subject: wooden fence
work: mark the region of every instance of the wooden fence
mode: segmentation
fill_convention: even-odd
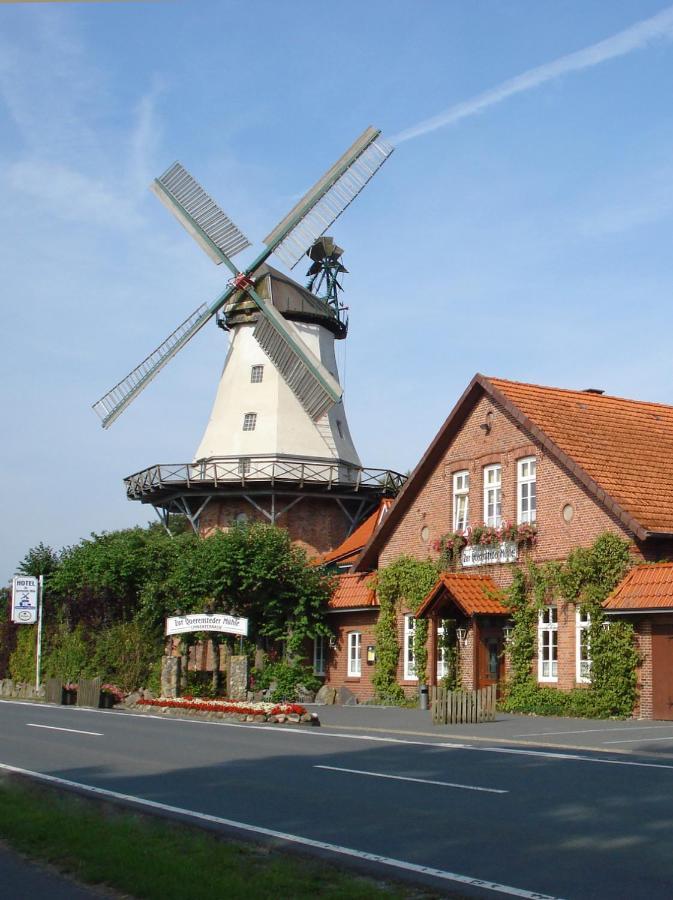
[[[80,679],[77,697],[77,706],[98,708],[100,703],[101,688],[102,680],[100,677],[90,679]]]
[[[45,693],[45,698],[46,702],[57,704],[61,704],[62,700],[63,684],[61,678],[49,678],[46,680]]]
[[[494,721],[496,709],[496,685],[492,685],[476,691],[450,691],[440,686],[431,686],[430,691],[431,710],[433,724],[448,724],[479,723]]]

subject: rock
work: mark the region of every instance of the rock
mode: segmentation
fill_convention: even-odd
[[[266,691],[261,690],[259,691],[255,691],[253,694],[252,700],[255,702],[260,702],[264,700],[265,692]]]
[[[289,722],[296,723],[294,724],[299,724],[301,720],[301,716],[294,714],[290,714],[287,718]]]
[[[135,705],[141,698],[141,692],[136,691],[129,694],[124,701],[124,705],[131,706]]]
[[[332,705],[335,703],[336,693],[337,693],[335,689],[327,685],[323,685],[318,691],[315,697],[315,702],[322,705]]]
[[[145,699],[155,699],[155,695],[152,691],[148,689],[144,689],[142,692],[144,700]]]
[[[286,720],[286,716],[281,714],[282,715],[278,715],[275,717],[275,721],[280,724],[284,723]]]
[[[342,685],[336,692],[336,703],[342,705],[356,705],[358,701],[357,697],[347,687]]]
[[[316,696],[315,692],[308,689],[302,684],[298,684],[296,687],[296,700],[301,703],[310,703],[314,702]]]

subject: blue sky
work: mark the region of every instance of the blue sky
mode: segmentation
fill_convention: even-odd
[[[202,0],[131,2],[1,4],[0,9],[0,266],[4,334],[0,388],[3,415],[1,577],[9,576],[27,549],[41,540],[59,548],[91,533],[150,520],[152,509],[125,501],[122,477],[152,464],[191,460],[207,419],[226,347],[224,332],[209,326],[182,352],[109,431],[103,431],[89,406],[161,341],[193,308],[220,292],[224,278],[146,188],[176,158],[186,165],[249,236],[258,251],[261,238],[369,123],[403,139],[386,165],[331,232],[345,250],[351,329],[343,358],[349,425],[365,465],[411,469],[475,371],[557,386],[603,388],[610,393],[671,403],[673,172],[673,13],[661,2],[566,0],[547,2],[344,0],[336,6],[304,2]]]

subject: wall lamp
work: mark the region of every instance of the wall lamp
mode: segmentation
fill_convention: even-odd
[[[459,642],[461,646],[465,646],[467,642],[467,629],[464,627],[457,627],[456,630],[456,635]]]

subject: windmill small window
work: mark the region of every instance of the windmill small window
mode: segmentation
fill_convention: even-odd
[[[257,413],[253,412],[249,412],[244,415],[243,427],[243,431],[254,431],[256,427]]]
[[[251,368],[251,375],[250,379],[251,383],[261,383],[263,380],[264,365],[253,365]]]

